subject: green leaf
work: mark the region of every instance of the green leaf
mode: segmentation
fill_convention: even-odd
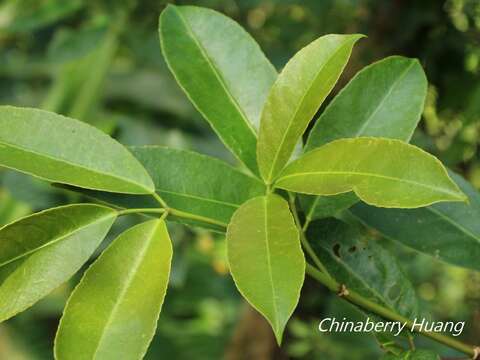
[[[317,121],[309,135],[305,150],[308,151],[332,141],[343,138],[353,138],[363,136],[383,137],[409,141],[420,119],[426,95],[427,81],[423,69],[417,60],[396,56],[392,56],[370,65],[361,70],[332,101]],[[325,197],[300,196],[302,206],[312,219],[326,217],[348,208],[360,200],[351,193]]]
[[[288,165],[281,174],[277,182],[276,187],[292,191],[317,195],[332,195],[354,191],[357,196],[365,202],[374,206],[387,207],[412,208],[423,206],[442,201],[465,201],[466,197],[449,177],[447,172],[439,160],[419,148],[397,140],[376,138],[339,139],[310,152]]]
[[[268,92],[277,75],[275,70],[250,35],[231,19],[213,10],[190,6],[169,6],[161,13],[159,29],[162,51],[167,62],[177,81],[190,99],[210,124],[228,148],[253,172],[258,173],[255,153],[257,138],[256,132],[262,107]]]
[[[353,290],[365,297],[385,306],[408,318],[412,318],[418,316],[418,301],[413,286],[400,267],[393,255],[374,240],[361,233],[356,229],[339,220],[331,218],[313,222],[308,229],[307,236],[313,249],[330,274],[338,282],[346,285],[347,289]]]
[[[332,101],[317,121],[310,134],[305,148],[306,152],[332,141],[343,138],[352,138],[366,136],[390,138],[409,141],[420,119],[424,104],[427,88],[427,80],[423,69],[417,60],[396,56],[392,56],[370,65],[359,72]]]
[[[147,170],[155,183],[156,191],[166,202],[169,207],[194,215],[203,217],[213,225],[201,220],[193,221],[169,216],[168,218],[192,225],[198,225],[217,230],[224,231],[232,215],[245,201],[265,193],[265,187],[262,182],[241,172],[220,160],[190,151],[155,146],[131,147],[130,149]],[[83,191],[82,192],[93,197],[121,207],[159,207],[158,203],[150,196],[130,196],[97,192]]]
[[[106,207],[90,204],[79,204],[60,207],[48,210],[23,218],[0,229],[0,321],[4,321],[29,307],[52,291],[72,276],[88,259],[101,242],[116,218],[116,211]]]
[[[55,342],[55,358],[59,360],[66,359],[142,359],[155,332],[156,326],[168,284],[172,254],[172,246],[164,220],[151,220],[132,227],[122,234],[111,244],[85,273],[82,279],[69,298],[60,323]]]
[[[361,203],[357,204],[350,209],[351,213],[360,219],[364,224],[375,229],[388,238],[399,242],[415,250],[428,254],[448,263],[480,271],[480,221],[480,195],[470,184],[458,175],[450,172],[450,174],[460,188],[468,197],[469,203],[442,203],[423,208],[407,210],[395,209],[380,209]]]
[[[93,189],[114,192],[140,194],[154,192],[153,183],[148,174],[138,161],[120,144],[99,130],[85,123],[46,111],[27,108],[19,108],[8,106],[0,106],[0,165],[8,167],[50,181]]]
[[[233,216],[227,230],[227,255],[232,276],[238,289],[249,302],[256,309],[268,320],[272,327],[278,343],[280,344],[285,326],[298,302],[305,272],[305,259],[300,245],[299,234],[286,201],[278,195],[269,195],[251,199],[240,207]]]
[[[275,82],[267,98],[262,114],[257,151],[258,163],[262,177],[267,183],[271,183],[286,164],[310,121],[337,81],[349,58],[353,45],[364,35],[326,35],[313,42],[298,52],[287,64]]]

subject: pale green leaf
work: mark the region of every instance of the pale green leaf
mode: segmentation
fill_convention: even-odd
[[[21,171],[52,182],[67,184],[85,188],[115,192],[140,194],[153,192],[154,186],[147,172],[129,151],[110,137],[99,130],[85,123],[46,111],[35,109],[0,106],[0,165]]]
[[[297,305],[305,273],[305,259],[300,245],[299,234],[286,201],[277,195],[269,195],[251,199],[240,207],[233,216],[227,230],[227,254],[231,272],[237,287],[244,297],[268,320],[272,327],[279,344],[286,324]]]
[[[7,225],[0,229],[0,321],[7,319],[24,310],[49,293],[71,277],[88,259],[101,242],[116,218],[116,211],[106,207],[90,204],[80,204],[60,207],[48,210],[29,216]]]
[[[55,342],[55,356],[57,360],[94,359],[142,359],[154,334],[168,284],[172,254],[172,246],[164,220],[151,220],[132,227],[119,236],[102,254],[88,270],[69,298],[60,323]]]
[[[372,205],[382,207],[414,208],[428,205],[442,201],[465,201],[466,197],[449,177],[447,172],[438,159],[419,148],[397,140],[378,138],[358,138],[338,140],[330,143],[308,153],[292,163],[284,169],[276,183],[276,187],[292,191],[317,195],[332,195],[354,191],[357,196],[365,202]]]
[[[417,60],[396,56],[392,56],[372,64],[361,70],[330,103],[314,125],[304,150],[308,151],[332,141],[343,138],[350,138],[366,136],[390,138],[409,141],[420,119],[424,104],[428,84],[424,71]]]
[[[257,152],[258,163],[262,177],[267,183],[271,183],[289,160],[295,147],[312,118],[337,81],[349,58],[354,44],[363,35],[326,35],[313,42],[298,52],[287,64],[275,82],[268,96],[262,112]]]
[[[335,219],[324,219],[311,224],[308,229],[307,236],[313,249],[330,274],[340,283],[344,284],[347,288],[406,317],[411,318],[418,316],[418,301],[413,287],[393,255],[374,240],[363,234],[355,228]]]
[[[216,230],[224,231],[232,215],[245,201],[265,193],[265,186],[261,181],[241,172],[220,160],[193,152],[156,146],[130,147],[132,152],[148,171],[155,184],[157,194],[165,200],[169,207],[194,215],[204,217],[205,221],[198,219],[194,221],[169,215],[169,219],[180,221],[192,225],[197,225]],[[122,208],[135,207],[140,208],[159,207],[158,203],[150,196],[133,196],[80,190],[85,194]]]
[[[169,6],[161,13],[159,31],[163,54],[177,81],[197,108],[203,115],[228,148],[253,172],[258,172],[255,152],[257,140],[256,132],[262,107],[268,92],[277,75],[275,70],[250,35],[231,19],[213,10],[190,6]]]
[[[382,209],[369,206],[362,203],[357,204],[350,209],[351,213],[360,219],[364,224],[377,230],[386,237],[399,242],[413,249],[430,255],[440,260],[456,265],[474,269],[480,271],[480,195],[470,184],[458,175],[450,172],[450,174],[460,188],[468,197],[469,203],[442,203],[423,208],[406,210],[398,209]]]
[[[421,117],[427,89],[427,79],[421,66],[417,60],[396,56],[392,56],[367,66],[358,73],[332,101],[317,121],[309,135],[305,150],[308,151],[332,141],[343,138],[351,138],[363,136],[383,137],[409,141]],[[350,193],[324,197],[301,196],[300,200],[304,209],[313,219],[330,216],[353,205],[360,200],[354,194]]]

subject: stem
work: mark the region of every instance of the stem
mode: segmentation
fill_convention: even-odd
[[[351,290],[350,290],[341,297],[343,298],[351,303],[376,314],[386,319],[405,323],[407,328],[413,333],[413,322],[406,318],[384,307],[365,298],[359,294]],[[451,337],[441,334],[425,331],[415,331],[420,334],[459,351],[471,356],[476,356],[475,347],[456,340]],[[336,293],[341,289],[341,285],[332,278],[321,272],[311,265],[307,263],[306,269],[306,273],[332,291]]]
[[[127,209],[121,210],[118,212],[119,216],[135,213],[167,213],[166,209],[152,208],[130,208],[132,209]]]
[[[198,215],[191,214],[183,211],[171,208],[167,210],[171,215],[179,217],[196,221],[199,221],[219,226],[226,229],[227,225],[227,224],[222,222],[205,217]]]
[[[168,208],[168,206],[166,202],[155,192],[153,192],[152,195],[163,208]]]
[[[290,205],[293,216],[297,227],[300,234],[301,243],[305,250],[318,268],[329,277],[331,277],[328,271],[324,265],[320,260],[316,254],[306,238],[305,234],[300,222],[297,210],[295,203],[295,196],[289,193]]]

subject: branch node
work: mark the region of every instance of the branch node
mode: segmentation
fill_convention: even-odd
[[[341,284],[339,290],[337,294],[340,297],[345,297],[349,295],[350,294],[348,289],[347,288],[345,284]]]

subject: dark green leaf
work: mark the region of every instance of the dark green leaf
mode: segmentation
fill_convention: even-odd
[[[372,207],[362,203],[355,205],[350,211],[364,223],[380,232],[386,237],[399,242],[418,251],[428,254],[448,263],[473,269],[480,270],[480,195],[470,184],[458,175],[451,172],[450,174],[460,188],[468,197],[469,203],[442,203],[419,209],[404,210],[398,209],[383,209]]]
[[[275,70],[252,38],[234,21],[215,11],[191,6],[183,6],[179,7],[170,5],[162,12],[159,29],[162,51],[173,74],[190,99],[207,120],[228,148],[252,171],[258,172],[255,153],[257,138],[256,132],[262,107],[268,92],[277,75]]]
[[[361,70],[332,101],[317,121],[310,134],[305,148],[306,152],[332,141],[343,138],[350,138],[366,136],[390,138],[409,141],[420,119],[424,104],[427,88],[427,79],[421,66],[417,60],[396,56],[392,56],[370,65]]]
[[[363,296],[389,308],[408,318],[415,317],[418,311],[418,305],[415,292],[410,282],[399,266],[394,256],[374,240],[367,237],[354,228],[336,219],[326,219],[312,223],[309,228],[307,236],[314,250],[331,275],[340,283],[345,284],[347,288],[355,291]]]

